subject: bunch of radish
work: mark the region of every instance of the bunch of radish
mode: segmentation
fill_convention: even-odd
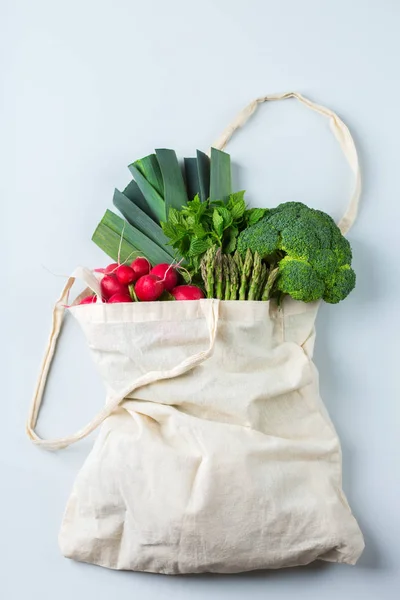
[[[173,300],[197,300],[205,297],[202,289],[195,285],[178,285],[179,279],[179,273],[175,266],[164,263],[152,267],[146,258],[138,257],[129,266],[124,264],[112,263],[104,269],[96,269],[102,276],[100,284],[103,301],[108,303],[143,302],[150,302],[165,298]],[[95,303],[97,299],[95,295],[90,295],[81,300],[80,304],[86,304]]]

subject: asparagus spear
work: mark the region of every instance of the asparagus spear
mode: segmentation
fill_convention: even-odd
[[[204,255],[201,261],[201,274],[203,279],[206,292],[207,298],[214,298],[214,259],[216,251],[216,247],[215,246],[208,249]]]
[[[206,297],[210,298],[209,291],[209,286],[207,269],[209,253],[209,249],[208,249],[203,256],[200,263],[200,270],[204,285],[206,294]]]
[[[239,273],[236,261],[235,261],[234,257],[229,255],[228,258],[229,267],[230,275],[230,300],[236,300],[238,292],[239,284]]]
[[[267,280],[268,274],[267,266],[264,262],[262,265],[259,284],[258,286],[256,298],[257,300],[261,300],[262,294]]]
[[[243,260],[241,256],[238,251],[236,251],[233,257],[237,267],[238,273],[239,278],[240,276],[241,272],[242,274],[243,266]]]
[[[251,275],[253,262],[253,256],[251,250],[247,249],[246,255],[243,264],[243,268],[241,274],[241,280],[239,294],[239,300],[246,300],[247,287],[248,281]]]
[[[257,251],[255,252],[253,258],[253,267],[249,285],[248,300],[256,300],[258,291],[261,273],[262,265],[261,258]]]
[[[223,266],[222,253],[219,247],[215,255],[214,266],[215,274],[214,272],[215,282],[215,295],[217,299],[223,299]]]
[[[224,285],[224,299],[229,301],[230,297],[230,274],[229,259],[228,255],[225,255],[221,258],[223,258],[223,263]]]
[[[265,286],[262,295],[262,296],[261,300],[266,301],[270,299],[273,286],[277,278],[279,271],[279,267],[275,267],[274,269],[272,265],[271,266]]]

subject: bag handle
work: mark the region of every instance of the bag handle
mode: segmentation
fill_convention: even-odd
[[[260,105],[265,102],[290,98],[295,98],[309,108],[329,118],[331,128],[342,149],[345,156],[354,174],[355,180],[354,190],[347,209],[344,215],[338,224],[341,231],[344,235],[348,232],[354,223],[357,216],[360,196],[361,192],[361,177],[357,152],[354,141],[347,126],[332,110],[313,102],[296,92],[289,92],[281,94],[276,94],[257,98],[244,108],[228,126],[212,146],[222,151],[236,130],[243,126]]]
[[[218,322],[219,300],[207,300],[205,306],[209,306],[209,311],[205,313],[209,331],[209,347],[187,358],[171,369],[160,371],[151,371],[141,376],[113,398],[100,410],[90,422],[73,434],[69,436],[51,440],[45,440],[36,433],[35,429],[41,407],[47,379],[54,356],[68,301],[69,293],[77,277],[83,279],[94,292],[100,294],[100,287],[96,279],[88,269],[78,268],[68,280],[53,310],[52,327],[33,398],[29,411],[26,430],[28,436],[34,444],[52,450],[62,449],[86,437],[96,429],[118,407],[125,397],[137,389],[158,381],[175,378],[191,370],[202,363],[212,355],[215,343]]]

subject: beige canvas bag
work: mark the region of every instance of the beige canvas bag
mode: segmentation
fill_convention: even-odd
[[[67,557],[112,568],[172,574],[212,571],[224,573],[307,564],[316,559],[354,564],[364,548],[363,537],[342,491],[341,452],[337,434],[319,397],[317,372],[312,360],[318,303],[306,304],[288,299],[279,310],[274,302],[200,300],[188,302],[76,305],[69,309],[82,328],[107,389],[107,402],[92,422],[72,436],[52,441],[42,440],[34,430],[69,291],[76,277],[82,278],[92,290],[99,294],[98,282],[88,270],[78,269],[66,286],[54,310],[53,328],[26,429],[33,443],[51,449],[63,448],[81,439],[101,424],[99,435],[76,480],[64,515],[59,538],[62,553]],[[360,179],[356,150],[348,129],[334,113],[294,93],[258,99],[245,109],[214,146],[223,148],[235,129],[244,124],[260,102],[292,97],[328,117],[355,174],[356,186],[348,211],[339,226],[346,233],[355,219],[360,191]]]

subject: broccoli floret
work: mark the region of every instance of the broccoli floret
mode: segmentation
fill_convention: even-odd
[[[279,266],[279,276],[277,280],[277,289],[282,292],[289,295],[296,300],[307,302],[318,300],[321,297],[325,290],[324,282],[319,278],[317,273],[307,262],[291,258],[287,256],[280,261]]]
[[[272,227],[266,227],[262,220],[244,230],[239,236],[237,244],[237,248],[240,254],[245,255],[248,248],[253,252],[258,251],[261,256],[265,257],[274,253],[279,243],[279,232]]]
[[[324,293],[322,297],[326,302],[334,304],[339,302],[349,294],[354,289],[356,281],[356,276],[354,270],[349,265],[345,265],[337,269],[329,281],[327,282]]]
[[[350,244],[344,237],[331,217],[322,211],[312,209],[301,203],[288,202],[268,211],[265,217],[256,224],[245,229],[238,237],[237,250],[244,255],[248,248],[260,254],[263,258],[268,260],[274,257],[282,258],[279,263],[279,274],[276,281],[276,290],[288,294],[294,299],[310,302],[321,298],[330,303],[336,303],[345,298],[355,286],[355,274],[351,267],[352,254]]]

